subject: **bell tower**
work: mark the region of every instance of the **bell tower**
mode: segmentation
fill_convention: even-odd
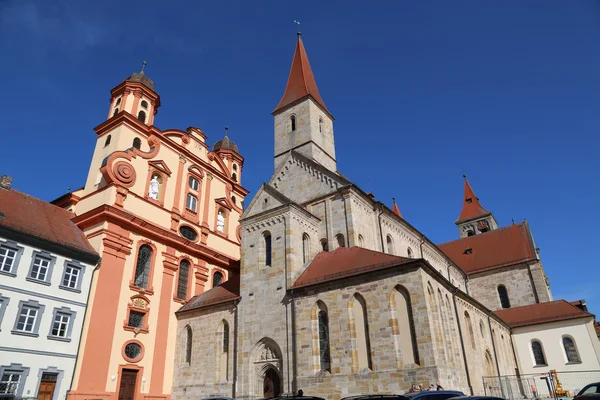
[[[498,225],[493,215],[480,204],[479,200],[475,195],[465,175],[463,175],[464,181],[464,201],[461,213],[455,223],[457,225],[459,232],[461,238],[475,235],[498,229]]]
[[[140,121],[149,126],[153,125],[154,117],[157,113],[160,106],[160,97],[155,91],[154,82],[144,74],[146,63],[144,60],[140,73],[134,73],[128,77],[120,84],[111,91],[110,107],[108,115],[108,119],[114,117],[124,111],[134,116]]]
[[[337,171],[333,130],[333,117],[327,108],[319,93],[316,83],[300,33],[298,31],[298,38],[288,80],[284,94],[276,108],[272,113],[274,117],[275,143],[275,169],[281,163],[288,152],[294,150],[322,165],[333,172]]]

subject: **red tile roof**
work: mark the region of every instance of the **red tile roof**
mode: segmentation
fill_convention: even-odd
[[[204,308],[236,300],[240,298],[239,291],[240,293],[240,283],[239,274],[231,274],[229,279],[220,285],[193,297],[184,304],[176,313],[180,313]]]
[[[293,288],[308,286],[319,283],[331,281],[342,278],[361,274],[367,272],[401,265],[416,261],[417,260],[392,255],[369,250],[359,247],[351,247],[349,248],[341,247],[331,252],[320,252],[295,282]]]
[[[529,230],[525,222],[503,228],[441,244],[437,246],[460,267],[464,272],[468,274],[511,265],[536,259],[530,239]]]
[[[491,213],[483,207],[480,203],[478,198],[475,195],[469,183],[465,176],[464,187],[464,200],[462,209],[460,214],[456,222],[464,221],[476,218],[482,216],[488,215]]]
[[[98,257],[95,251],[88,242],[84,234],[71,220],[75,216],[68,211],[39,199],[13,189],[8,190],[0,189],[0,214],[0,227],[45,241],[50,243]]]
[[[600,339],[600,322],[595,322],[594,327],[597,335]]]
[[[397,215],[400,217],[402,217],[402,215],[396,202],[394,197],[393,202],[393,206],[392,211]]]
[[[296,46],[292,64],[285,91],[281,101],[273,112],[274,113],[294,102],[307,96],[311,96],[329,115],[329,112],[319,93],[314,76],[311,69],[307,54],[300,36],[299,36]]]
[[[495,311],[496,315],[513,327],[518,327],[565,320],[584,317],[591,317],[592,315],[584,311],[564,300],[551,301],[553,302],[539,303],[525,306],[517,307]]]

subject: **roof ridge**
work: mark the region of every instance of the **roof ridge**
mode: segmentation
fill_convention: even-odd
[[[437,244],[437,246],[445,245],[447,244],[456,242],[468,239],[472,240],[474,238],[480,237],[496,232],[500,232],[508,230],[511,228],[514,228],[518,226],[525,225],[527,221],[523,221],[521,222],[509,225],[499,228],[487,231],[476,235],[463,237]]]

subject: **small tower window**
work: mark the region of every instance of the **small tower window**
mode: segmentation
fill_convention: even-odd
[[[503,285],[499,285],[497,289],[499,296],[502,308],[506,309],[511,307],[506,287]]]
[[[235,182],[239,181],[237,179],[237,174],[235,172],[232,174],[232,178]]]
[[[267,266],[271,266],[272,257],[272,253],[271,234],[267,231],[264,235],[264,239],[265,259],[265,265]]]
[[[138,114],[138,120],[144,123],[145,123],[146,119],[146,113],[144,111],[140,111]]]
[[[468,230],[467,232],[467,236],[469,237],[474,236],[474,231],[472,230]]]
[[[362,235],[360,233],[358,236],[358,243],[359,247],[364,247],[364,239]]]
[[[407,255],[409,258],[413,258],[413,252],[411,248],[409,246],[407,249]]]
[[[304,233],[302,238],[303,240],[303,262],[305,265],[308,261],[310,256],[310,238],[308,234]]]
[[[323,131],[323,121],[322,117],[319,117],[319,132],[322,133]]]
[[[114,110],[113,115],[113,117],[117,115],[119,111],[119,109],[117,106]]]
[[[292,115],[290,118],[291,126],[291,130],[294,131],[296,130],[296,119],[295,115]]]
[[[393,255],[394,253],[394,247],[392,237],[389,235],[388,234],[386,239],[387,245],[387,253]]]
[[[237,204],[237,200],[235,196],[232,196],[231,199],[232,203],[235,205]]]
[[[104,147],[108,146],[110,144],[111,140],[111,135],[108,135],[106,138],[104,145]]]
[[[322,250],[325,251],[329,251],[328,248],[328,243],[327,239],[322,239],[321,242]]]
[[[146,102],[145,100],[141,102],[141,107],[145,109],[149,108],[148,107],[148,105],[147,100]]]
[[[141,147],[141,139],[139,138],[134,138],[133,143],[133,147],[139,150]]]
[[[215,272],[213,276],[213,287],[219,286],[222,283],[223,279],[223,274],[220,272]]]
[[[115,106],[119,106],[121,103],[122,98],[121,97],[117,99],[115,105]]]
[[[237,164],[233,164],[233,170],[236,171],[237,171],[238,167],[237,168]]]
[[[340,233],[341,234],[336,235],[337,243],[338,243],[338,247],[345,247],[345,240],[344,235]]]

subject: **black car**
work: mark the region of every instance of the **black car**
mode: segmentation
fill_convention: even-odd
[[[595,382],[597,383],[593,383],[586,386],[581,390],[579,392],[574,398],[573,400],[596,399],[600,399],[600,382]]]
[[[272,397],[264,400],[325,400],[324,398],[312,396],[299,396],[293,395],[287,396],[283,395],[285,396]]]
[[[463,396],[459,397],[455,397],[448,400],[506,400],[500,397],[488,396]]]
[[[457,391],[445,390],[435,391],[423,391],[410,393],[406,393],[402,395],[362,395],[345,397],[341,400],[447,400],[451,398],[462,397],[466,396],[463,392]]]

